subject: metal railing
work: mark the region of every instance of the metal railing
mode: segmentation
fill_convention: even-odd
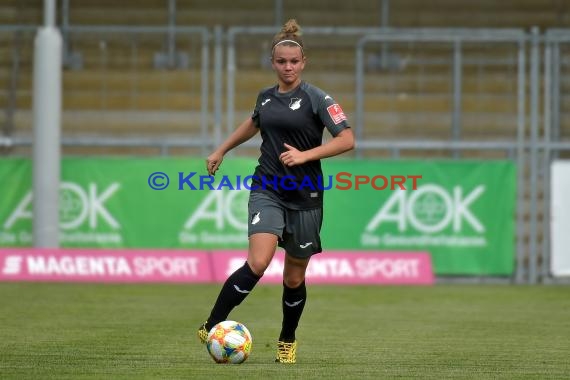
[[[549,29],[541,36],[536,29],[532,40],[533,50],[533,57],[536,64],[534,75],[537,79],[530,83],[534,101],[531,105],[535,110],[535,118],[532,126],[531,143],[534,147],[532,159],[534,163],[532,177],[536,180],[540,179],[541,186],[533,186],[532,196],[534,202],[538,203],[539,190],[542,190],[542,245],[538,245],[537,233],[532,235],[533,247],[542,251],[542,259],[540,263],[536,262],[531,263],[531,267],[534,267],[532,281],[559,282],[564,280],[554,278],[550,276],[551,260],[551,248],[550,244],[551,230],[551,169],[553,161],[559,158],[561,154],[570,152],[570,135],[564,136],[562,127],[563,119],[562,99],[566,96],[561,90],[562,84],[563,70],[568,67],[568,55],[564,56],[563,48],[570,49],[570,29]],[[543,57],[542,61],[543,73],[543,90],[542,99],[540,99],[540,50],[543,46]],[[538,218],[539,208],[533,211],[531,216],[534,220],[533,224],[538,228],[539,222]],[[542,100],[542,129],[540,124],[540,100]],[[542,138],[540,132],[542,130]]]
[[[431,144],[427,142],[412,142],[407,144],[408,148],[423,149],[427,146],[452,148],[454,157],[458,158],[460,150],[468,149],[487,150],[506,149],[511,153],[507,156],[513,158],[513,151],[518,170],[517,175],[517,282],[522,282],[525,273],[524,262],[524,228],[525,206],[524,192],[525,184],[524,174],[525,160],[525,70],[526,64],[525,47],[528,37],[524,31],[519,29],[476,30],[466,29],[388,29],[376,34],[363,36],[356,45],[356,69],[355,73],[356,83],[356,116],[355,133],[358,141],[364,140],[364,115],[365,49],[366,45],[376,43],[382,44],[398,42],[409,42],[442,43],[452,45],[453,57],[451,66],[453,82],[452,89],[453,94],[452,119],[449,144]],[[463,75],[462,58],[462,46],[467,43],[492,44],[511,44],[516,46],[518,59],[516,67],[517,75],[516,94],[517,102],[517,122],[515,132],[509,141],[477,141],[461,142],[462,88]],[[368,148],[377,148],[379,144],[373,142],[360,146]],[[532,253],[537,251],[532,249],[529,254],[531,262],[535,261]],[[536,206],[536,199],[532,199],[531,209]],[[531,266],[530,279],[534,280]]]
[[[211,94],[210,89],[210,53],[213,35],[207,27],[176,27],[179,48],[191,50],[191,66],[183,68],[155,68],[152,62],[154,51],[145,51],[145,43],[160,47],[165,43],[163,37],[172,33],[172,27],[148,26],[113,26],[67,26],[69,50],[77,59],[74,66],[65,68],[66,85],[70,85],[63,106],[64,116],[79,114],[74,120],[80,119],[84,122],[92,120],[91,124],[99,125],[100,130],[77,129],[74,134],[83,134],[83,140],[94,146],[102,146],[101,141],[118,141],[114,131],[126,136],[143,134],[136,129],[117,131],[104,128],[106,121],[111,120],[117,125],[129,119],[128,112],[132,114],[132,124],[154,118],[159,129],[178,110],[185,118],[197,120],[191,124],[197,125],[197,136],[189,141],[189,146],[202,147],[204,152],[209,148],[203,141],[210,141]],[[35,27],[18,25],[10,26],[0,26],[0,34],[9,37],[25,34],[27,45],[18,52],[14,41],[13,65],[4,68],[0,67],[0,74],[6,69],[4,76],[12,79],[4,90],[6,101],[3,132],[4,142],[0,145],[13,147],[30,141],[29,136],[23,135],[14,126],[14,118],[30,119],[31,88],[23,88],[15,83],[18,77],[26,78],[33,61],[33,34]],[[164,84],[150,89],[141,89],[140,84],[148,73]],[[71,81],[83,72],[88,74],[78,77],[78,82],[89,82],[85,89],[79,89]],[[124,145],[138,145],[141,136],[124,138]],[[182,105],[172,108],[169,102],[176,101],[177,94],[182,95]],[[109,136],[91,137],[106,129]],[[17,100],[24,98],[28,104],[20,105]],[[171,91],[173,85],[178,87],[176,94]],[[121,87],[117,89],[113,81],[117,81]],[[149,107],[144,104],[155,102]]]
[[[226,35],[226,42],[227,60],[226,71],[227,93],[226,97],[227,103],[227,113],[226,132],[230,132],[235,126],[235,95],[236,91],[235,87],[237,67],[236,58],[236,36],[240,35],[249,37],[254,36],[262,36],[271,39],[272,36],[279,31],[279,27],[271,27],[257,26],[253,27],[247,26],[237,26],[228,28]],[[337,27],[336,27],[304,27],[303,32],[305,36],[314,36],[316,35],[324,37],[347,36],[357,37],[379,32],[380,28]],[[244,52],[242,54],[257,54],[257,50]],[[270,52],[266,52],[267,60],[269,60]]]

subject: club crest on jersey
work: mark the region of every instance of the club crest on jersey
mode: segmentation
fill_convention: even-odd
[[[292,110],[296,110],[300,108],[302,100],[302,98],[291,98],[290,105],[289,103],[289,108]]]

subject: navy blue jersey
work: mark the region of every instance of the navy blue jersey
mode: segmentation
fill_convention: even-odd
[[[286,150],[284,142],[301,151],[309,150],[322,144],[323,132],[326,127],[333,137],[349,126],[341,108],[332,97],[317,87],[303,81],[296,89],[286,93],[279,93],[277,85],[263,90],[259,93],[252,116],[254,123],[260,130],[262,139],[261,152],[252,183],[252,191],[265,191],[274,196],[286,207],[300,210],[322,207],[323,197],[323,187],[330,183],[323,177],[320,160],[310,161],[304,164],[288,167],[279,160],[280,154]]]

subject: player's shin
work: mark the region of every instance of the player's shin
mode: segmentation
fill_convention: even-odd
[[[279,341],[288,342],[295,342],[295,333],[305,305],[307,296],[305,282],[303,281],[300,286],[294,288],[290,288],[283,284],[282,306],[283,312],[282,330],[280,334]]]
[[[243,266],[238,269],[231,275],[226,280],[220,292],[205,326],[207,330],[211,329],[216,324],[226,319],[231,311],[242,302],[253,289],[261,277],[254,273],[246,262]]]

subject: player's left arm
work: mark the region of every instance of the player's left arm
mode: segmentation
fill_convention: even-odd
[[[285,165],[290,166],[300,165],[309,161],[317,160],[338,155],[350,150],[354,149],[354,136],[351,128],[346,128],[342,130],[335,136],[324,144],[305,151],[300,151],[296,148],[285,143],[284,145],[287,150],[280,155],[280,159]]]
[[[355,144],[355,140],[352,130],[348,124],[347,118],[339,104],[329,95],[314,87],[310,86],[306,89],[311,99],[314,114],[317,115],[323,124],[333,137],[324,144],[304,151],[300,151],[296,148],[285,143],[284,145],[287,150],[280,155],[281,161],[288,166],[293,166],[302,164],[309,161],[317,160],[338,155],[353,149]]]

